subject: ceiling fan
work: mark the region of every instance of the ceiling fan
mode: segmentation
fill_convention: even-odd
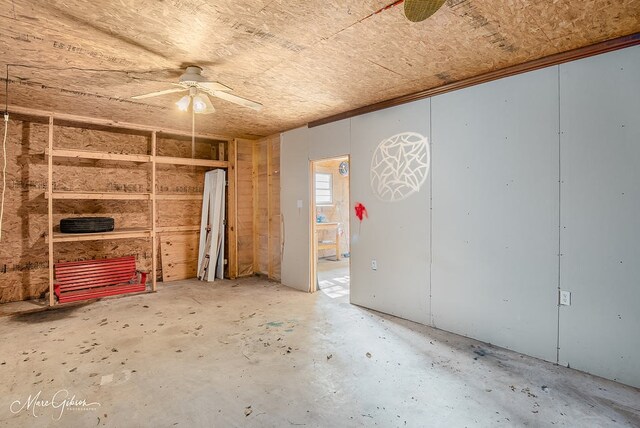
[[[261,110],[263,106],[259,103],[250,100],[230,93],[232,89],[218,82],[212,81],[208,81],[202,74],[202,68],[197,66],[187,66],[185,71],[179,78],[178,83],[171,83],[177,87],[135,96],[131,99],[142,99],[174,93],[183,92],[188,92],[188,94],[182,97],[176,104],[181,111],[186,111],[192,103],[193,112],[200,114],[209,114],[215,112],[215,110],[208,95],[216,97],[257,111]]]
[[[404,3],[404,12],[407,19],[413,22],[420,22],[425,20],[431,16],[443,6],[446,0],[396,0],[396,1],[380,9],[364,18],[360,22],[375,15]]]
[[[404,3],[404,12],[407,19],[413,22],[420,22],[425,20],[431,16],[441,8],[445,2],[445,0],[406,0]]]

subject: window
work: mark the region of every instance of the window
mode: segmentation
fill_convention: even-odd
[[[332,174],[322,173],[315,173],[315,193],[316,205],[320,206],[325,205],[333,205],[332,184]]]

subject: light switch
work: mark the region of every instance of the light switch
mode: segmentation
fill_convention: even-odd
[[[297,200],[297,208],[301,209],[302,207],[303,209],[303,201],[301,200]]]

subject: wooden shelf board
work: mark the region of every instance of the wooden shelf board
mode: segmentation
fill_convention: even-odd
[[[217,168],[227,168],[229,162],[225,161],[202,159],[198,159],[186,158],[174,157],[156,156],[154,161],[158,164],[172,164],[176,165],[197,166]]]
[[[141,228],[121,228],[123,229],[118,229],[111,232],[91,233],[69,233],[53,232],[53,242],[67,242],[90,241],[108,240],[117,239],[150,238],[152,235],[151,229]]]
[[[59,121],[64,121],[81,124],[85,124],[109,127],[139,131],[143,131],[151,133],[155,131],[163,134],[189,137],[193,134],[189,131],[152,126],[119,121],[63,113],[11,105],[7,108],[11,112],[28,116],[45,117]],[[219,141],[231,141],[233,137],[213,134],[196,134],[195,138]]]
[[[203,199],[203,195],[199,194],[159,194],[157,192],[155,196],[156,200],[201,200]]]
[[[157,233],[179,232],[187,232],[198,231],[200,230],[200,226],[175,226],[161,227],[159,226],[155,228]]]
[[[53,157],[56,157],[103,160],[136,162],[147,163],[151,162],[153,156],[141,154],[122,154],[101,152],[81,150],[63,149],[52,149]],[[45,149],[45,154],[49,155],[49,150]]]
[[[151,200],[151,193],[134,193],[112,192],[75,192],[61,191],[57,192],[53,191],[53,199],[80,200]],[[49,197],[48,193],[45,191],[45,198]]]

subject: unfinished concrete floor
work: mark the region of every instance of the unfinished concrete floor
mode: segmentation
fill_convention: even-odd
[[[0,356],[0,426],[87,427],[91,426],[136,427],[321,426],[325,427],[376,426],[390,427],[467,426],[640,426],[640,391],[499,348],[350,305],[346,297],[331,298],[321,292],[312,295],[254,278],[205,284],[189,280],[162,286],[158,293],[106,300],[71,308],[0,318],[1,351]],[[41,406],[20,410],[30,396],[49,401],[59,389],[95,405],[65,409],[58,421],[61,407]],[[58,406],[64,395],[58,395]]]
[[[318,260],[317,266],[318,290],[332,298],[347,296],[349,295],[350,283],[349,258],[345,258],[339,261],[323,259]]]

